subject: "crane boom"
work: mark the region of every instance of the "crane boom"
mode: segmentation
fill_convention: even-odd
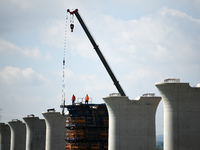
[[[75,15],[77,18],[83,29],[88,37],[96,52],[101,60],[103,64],[110,76],[114,83],[114,84],[116,87],[118,91],[121,95],[122,96],[126,96],[122,88],[116,78],[108,64],[100,50],[98,46],[94,40],[92,36],[86,26],[84,22],[78,12],[78,9],[77,9],[73,11],[70,11],[68,8],[67,12],[69,12],[71,14],[75,14]]]

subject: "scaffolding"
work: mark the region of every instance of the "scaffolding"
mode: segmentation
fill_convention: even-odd
[[[108,113],[105,104],[81,104],[77,105],[68,105],[66,106],[69,112],[69,116],[67,117],[66,118],[66,128],[67,128],[65,141],[66,140],[65,150],[107,150],[108,148]]]

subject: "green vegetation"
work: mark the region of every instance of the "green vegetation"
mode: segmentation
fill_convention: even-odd
[[[156,146],[156,150],[163,150],[163,142],[158,142],[157,140]]]

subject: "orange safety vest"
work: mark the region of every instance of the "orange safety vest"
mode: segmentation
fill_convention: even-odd
[[[74,101],[76,99],[74,95],[73,94],[72,99]]]
[[[85,101],[88,101],[89,100],[89,96],[87,94],[85,97]]]

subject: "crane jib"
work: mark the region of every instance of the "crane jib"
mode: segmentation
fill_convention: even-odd
[[[99,48],[99,47],[94,40],[88,29],[82,19],[78,12],[78,9],[73,10],[75,11],[70,11],[68,8],[67,12],[69,12],[72,16],[74,13],[82,27],[89,39],[93,46],[95,50],[102,62],[107,71],[114,83],[114,84],[116,87],[118,91],[121,95],[122,96],[126,96],[123,90],[115,76],[112,71],[104,57]]]

